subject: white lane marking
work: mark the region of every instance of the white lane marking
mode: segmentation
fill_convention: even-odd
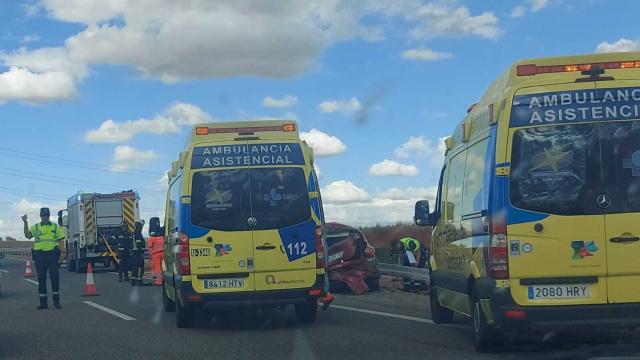
[[[38,282],[30,279],[23,279],[26,281],[33,284],[38,285]]]
[[[117,272],[107,272],[110,274],[119,275],[119,273]]]
[[[448,327],[463,328],[467,328],[469,327],[461,324],[436,324],[432,319],[421,318],[403,315],[391,313],[377,311],[357,308],[331,304],[330,308],[334,308],[342,310],[352,311],[381,316],[395,318],[405,320],[413,321],[435,325]]]
[[[330,308],[335,308],[343,310],[358,312],[381,316],[394,318],[413,321],[431,324],[435,324],[432,319],[421,318],[403,315],[384,312],[363,309],[344,306],[336,305],[331,305]]]
[[[121,313],[117,311],[91,301],[83,301],[83,303],[108,313],[112,315],[127,321],[135,320],[135,318],[129,316]]]
[[[8,275],[9,271],[2,269],[0,269],[0,272],[7,273]]]

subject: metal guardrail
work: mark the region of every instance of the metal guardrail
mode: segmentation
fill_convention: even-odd
[[[5,248],[0,248],[0,258],[8,257],[6,258],[30,259],[31,257],[31,248],[27,249]]]
[[[382,274],[402,277],[409,278],[413,280],[424,281],[428,284],[430,284],[430,277],[428,269],[411,267],[389,264],[381,263],[377,264],[379,270]]]

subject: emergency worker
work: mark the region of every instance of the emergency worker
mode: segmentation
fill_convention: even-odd
[[[143,222],[136,222],[135,227],[133,239],[132,256],[132,262],[133,268],[132,275],[132,279],[131,286],[139,286],[143,285],[144,259],[145,240],[142,234]]]
[[[48,271],[50,276],[53,304],[56,309],[61,309],[60,301],[59,282],[59,261],[62,259],[63,255],[61,250],[65,236],[63,229],[49,220],[50,214],[49,208],[43,207],[40,211],[41,222],[35,224],[29,228],[28,224],[27,215],[23,215],[22,218],[24,225],[24,234],[27,239],[35,238],[32,253],[32,258],[35,262],[38,280],[38,289],[40,305],[36,309],[48,309],[48,300],[46,279]]]
[[[162,285],[163,280],[162,269],[164,238],[159,231],[152,231],[150,226],[150,237],[148,243],[149,252],[151,257],[152,270],[155,275],[155,285]]]
[[[118,254],[120,261],[118,267],[119,278],[119,282],[128,282],[129,280],[130,252],[133,245],[132,235],[131,234],[126,223],[122,221],[121,227],[111,234],[112,241],[117,243],[118,250]]]
[[[402,265],[407,266],[422,268],[425,267],[428,259],[427,248],[418,240],[412,237],[404,237],[399,240],[402,250]],[[403,284],[405,289],[417,289],[426,285],[419,281],[403,278]]]

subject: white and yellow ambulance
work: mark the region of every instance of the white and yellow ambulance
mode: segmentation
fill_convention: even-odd
[[[194,309],[209,304],[213,306],[281,306],[293,304],[299,321],[310,323],[316,319],[317,299],[325,292],[326,284],[324,225],[322,205],[312,150],[299,136],[297,124],[292,121],[253,121],[203,124],[194,127],[186,149],[170,169],[165,221],[166,228],[163,294],[165,309],[176,312],[177,327],[192,326]]]

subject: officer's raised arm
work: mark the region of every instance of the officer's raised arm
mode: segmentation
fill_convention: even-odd
[[[23,221],[24,227],[24,236],[28,239],[32,238],[33,236],[29,229],[28,222],[28,218],[26,214],[21,217]]]

